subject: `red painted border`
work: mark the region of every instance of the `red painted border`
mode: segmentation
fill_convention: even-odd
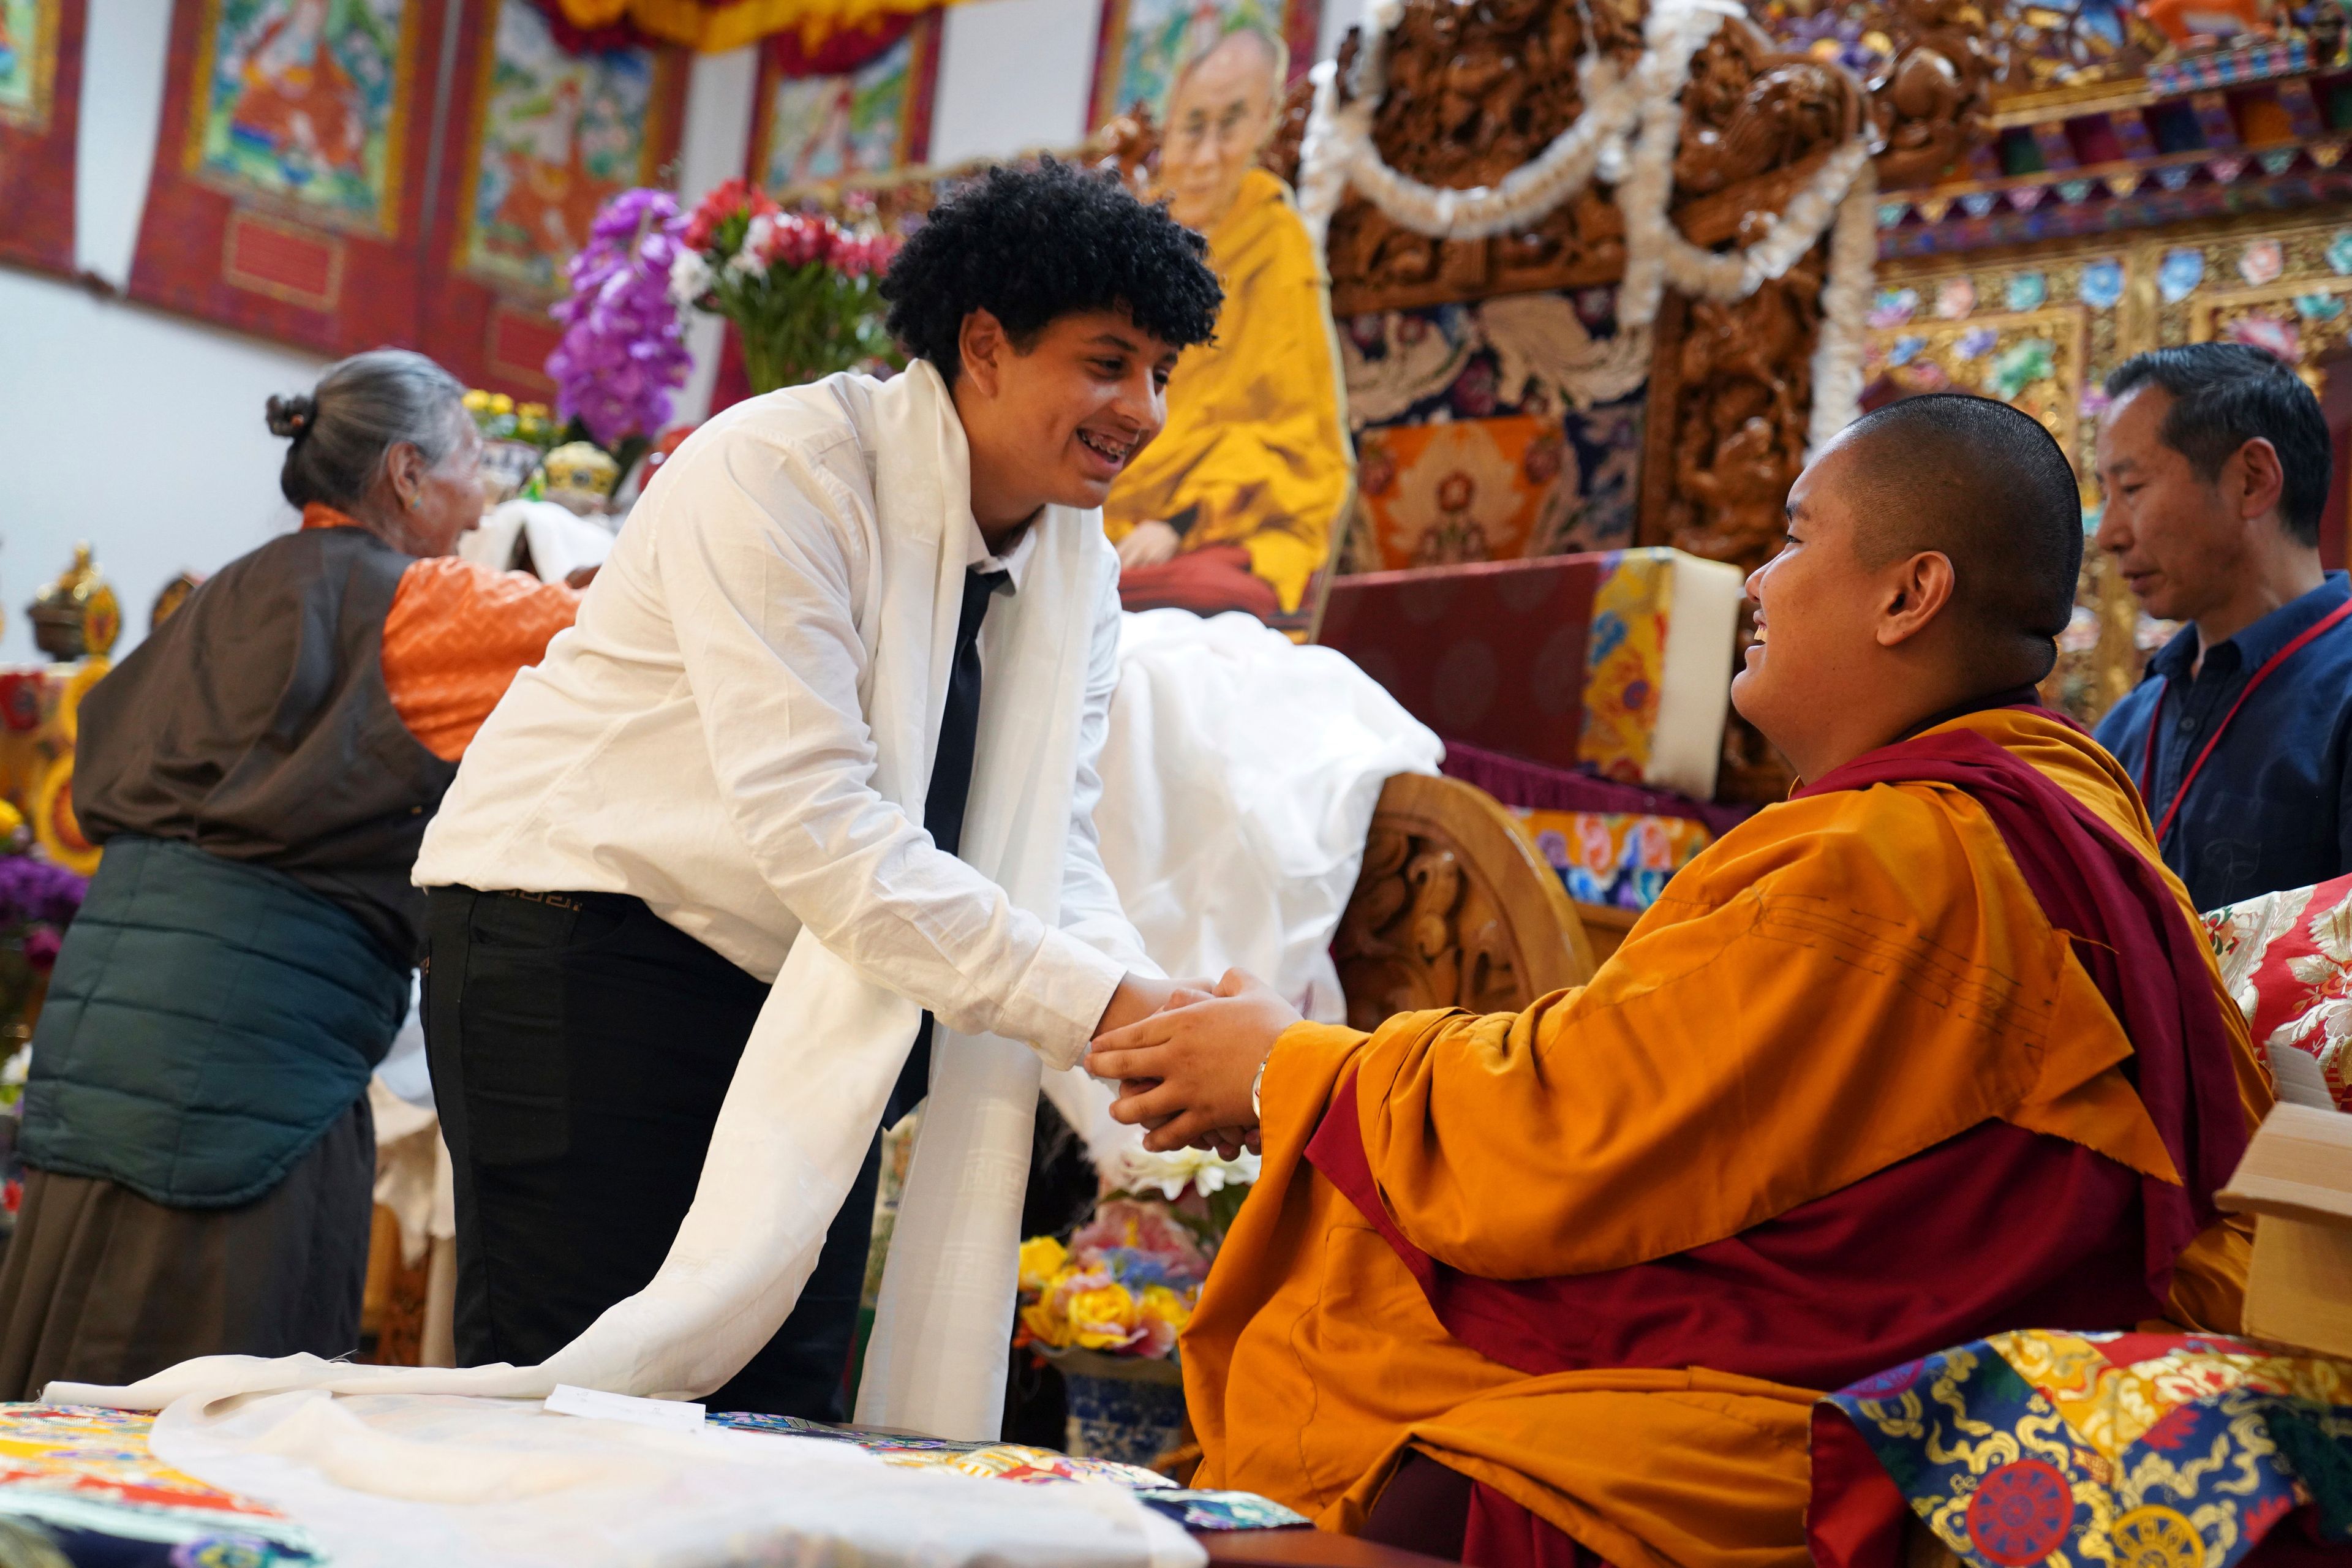
[[[74,216],[75,156],[87,18],[86,0],[46,0],[58,9],[46,112],[37,127],[0,120],[0,260],[71,276],[76,272]]]
[[[170,67],[151,182],[128,292],[141,301],[332,356],[381,345],[419,345],[423,261],[416,242],[424,210],[423,175],[428,158],[440,41],[447,0],[408,0],[415,24],[404,29],[405,101],[394,111],[401,162],[388,234],[339,230],[283,205],[230,193],[192,175],[185,154],[210,51],[201,47],[208,0],[175,0],[171,33]],[[290,290],[266,291],[233,281],[227,266],[229,226],[235,215],[246,215],[341,253],[331,307],[320,310],[297,300]]]

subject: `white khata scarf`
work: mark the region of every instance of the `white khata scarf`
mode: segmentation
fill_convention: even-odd
[[[745,1047],[722,1106],[692,1206],[657,1277],[541,1366],[448,1369],[361,1367],[310,1358],[200,1357],[122,1389],[54,1383],[51,1401],[155,1410],[190,1394],[214,1398],[277,1390],[543,1396],[560,1383],[638,1395],[696,1398],[731,1378],[784,1322],[862,1160],[919,1022],[918,1005],[866,979],[804,931],[793,946]],[[856,1415],[860,1422],[968,1439],[998,1433],[1016,1280],[1018,1228],[1042,1064],[1025,1044],[940,1031],[934,1038],[931,1088],[890,1250]],[[1047,507],[1021,592],[992,608],[982,631],[987,681],[961,856],[1044,921],[1057,923],[1093,620],[1117,564],[1094,513]],[[865,702],[878,758],[873,787],[919,821],[943,709],[967,564],[970,454],[944,381],[920,360],[890,383],[842,385],[867,450],[879,452],[872,534],[879,586],[857,617],[871,658]],[[834,387],[782,394],[838,405]]]

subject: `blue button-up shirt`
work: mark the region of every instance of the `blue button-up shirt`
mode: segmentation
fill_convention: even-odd
[[[2248,698],[2198,775],[2160,846],[2164,860],[2184,881],[2198,909],[2208,910],[2271,891],[2314,884],[2352,870],[2352,617],[2296,651]],[[2145,679],[2097,725],[2096,739],[2123,763],[2142,790],[2152,819],[2160,823],[2188,770],[2259,668],[2352,595],[2345,572],[2334,572],[2317,587],[2210,648],[2193,678],[2199,637],[2194,626],[2185,628],[2153,657]],[[2149,727],[2161,715],[2151,780],[2147,764]]]

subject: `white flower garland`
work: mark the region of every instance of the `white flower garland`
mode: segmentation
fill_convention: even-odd
[[[1815,368],[1810,444],[1815,447],[1858,415],[1860,341],[1875,259],[1874,183],[1867,141],[1860,137],[1835,150],[1751,247],[1721,254],[1693,245],[1675,227],[1668,211],[1690,61],[1728,17],[1746,14],[1733,0],[1655,0],[1644,24],[1644,52],[1632,73],[1622,76],[1595,52],[1579,66],[1586,108],[1538,156],[1488,186],[1460,190],[1428,185],[1388,166],[1372,138],[1373,113],[1385,90],[1388,40],[1403,14],[1404,0],[1372,0],[1366,19],[1358,91],[1347,106],[1339,104],[1336,61],[1320,62],[1314,69],[1315,97],[1302,142],[1297,184],[1299,209],[1319,247],[1327,247],[1329,220],[1351,184],[1396,224],[1432,237],[1465,241],[1529,227],[1600,176],[1612,180],[1626,229],[1626,265],[1617,309],[1624,366],[1646,365],[1651,330],[1668,282],[1683,293],[1727,302],[1751,296],[1766,280],[1780,279],[1835,225]]]

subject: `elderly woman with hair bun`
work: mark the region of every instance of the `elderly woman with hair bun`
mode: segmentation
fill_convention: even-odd
[[[302,525],[225,567],[90,692],[81,711],[75,787],[81,825],[106,854],[57,963],[22,1108],[26,1178],[19,1223],[0,1274],[0,1400],[36,1397],[50,1379],[123,1384],[200,1353],[343,1355],[356,1349],[371,1216],[374,1137],[364,1089],[405,1016],[425,904],[409,879],[417,847],[467,744],[511,680],[577,614],[576,592],[464,563],[451,552],[482,511],[478,439],[456,379],[423,355],[381,349],[331,365],[310,394],[269,399],[268,428],[289,442],[279,483]]]

